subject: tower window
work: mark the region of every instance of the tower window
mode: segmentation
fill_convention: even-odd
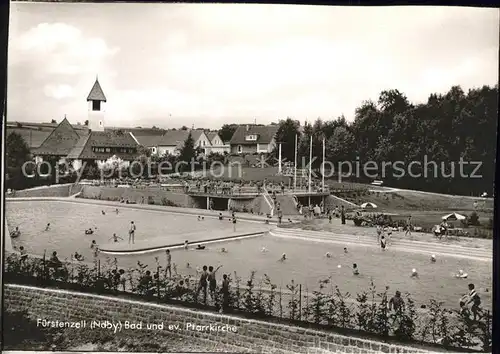
[[[101,109],[101,101],[93,100],[92,103],[92,110],[95,111],[100,111]]]

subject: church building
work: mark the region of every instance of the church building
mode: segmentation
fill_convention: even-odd
[[[133,135],[129,132],[125,132],[118,130],[105,130],[105,107],[107,100],[105,95],[97,78],[87,98],[88,118],[88,129],[76,130],[65,117],[59,124],[34,152],[35,160],[39,162],[49,158],[56,158],[62,163],[65,161],[72,164],[73,168],[79,169],[85,161],[86,164],[95,163],[98,167],[110,158],[114,156],[123,160],[125,164],[135,160],[138,156],[138,150],[139,144]]]

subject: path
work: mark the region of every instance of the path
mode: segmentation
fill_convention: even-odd
[[[260,236],[269,231],[270,227],[265,228],[265,225],[256,225],[252,227],[245,226],[244,231],[220,230],[208,230],[201,232],[186,233],[182,235],[188,240],[192,249],[195,245],[226,241],[228,240]],[[164,237],[157,237],[139,241],[134,244],[129,244],[126,242],[105,244],[100,246],[99,248],[102,253],[113,254],[141,254],[166,249],[179,248],[183,247],[183,243],[172,244]]]
[[[393,239],[389,249],[414,253],[433,254],[445,256],[471,259],[490,262],[492,261],[493,255],[492,250],[481,248],[473,248],[454,245],[434,243],[432,244],[425,242],[397,239]],[[329,243],[336,243],[344,245],[361,245],[376,248],[380,248],[373,234],[371,237],[358,235],[356,236],[343,233],[339,234],[322,231],[311,231],[299,229],[294,229],[278,228],[270,231],[270,235],[278,237],[297,239]]]

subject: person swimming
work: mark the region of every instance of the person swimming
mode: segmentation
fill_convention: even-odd
[[[93,228],[88,228],[90,229],[85,230],[85,234],[88,235],[90,235],[94,233],[95,232],[91,229]]]
[[[467,278],[468,276],[469,275],[462,270],[458,270],[460,271],[456,274],[455,275],[456,278]]]
[[[50,228],[50,224],[49,222],[46,226],[45,231],[48,231]]]
[[[19,227],[16,227],[14,231],[11,232],[10,236],[14,238],[18,237],[20,236],[20,232]]]
[[[224,248],[221,248],[221,253],[227,253],[227,252],[226,248],[222,247]]]
[[[84,260],[84,256],[80,254],[77,252],[75,252],[73,258],[74,260],[78,261],[82,261]]]
[[[120,213],[119,212],[119,209],[117,207],[115,210],[116,214]]]
[[[412,270],[411,277],[414,278],[418,278],[419,276],[417,271],[414,267]]]
[[[103,210],[101,211],[102,215],[106,215],[105,211]]]
[[[436,261],[436,257],[433,253],[433,255],[431,255],[431,259],[430,259],[432,263],[435,263]]]
[[[218,219],[221,220],[223,220],[223,216],[222,213],[219,213]]]
[[[199,216],[197,218],[199,222],[201,220],[201,216]]]
[[[203,245],[203,246],[199,244],[198,244],[196,248],[198,250],[203,250],[207,247]]]
[[[330,252],[326,252],[325,256],[327,257],[325,258],[331,258],[331,253]]]
[[[344,253],[348,253],[347,247],[344,247]]]
[[[284,252],[279,260],[280,261],[282,262],[286,260],[287,258],[286,259],[286,255]]]
[[[359,271],[356,263],[353,263],[353,267],[352,265],[353,271],[353,275],[359,275]]]
[[[263,253],[269,252],[268,251],[266,247],[262,247],[261,250],[262,254]]]
[[[186,268],[191,268],[191,266],[189,262],[186,264]]]
[[[112,237],[109,239],[114,241],[112,242],[119,242],[118,239],[122,240],[124,239],[116,235],[116,233],[114,233]]]

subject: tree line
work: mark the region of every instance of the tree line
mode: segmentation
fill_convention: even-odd
[[[303,157],[309,163],[309,148],[311,136],[313,143],[313,156],[318,158],[312,163],[313,169],[320,169],[322,158],[322,140],[326,140],[325,159],[333,164],[336,178],[341,162],[359,163],[362,173],[343,178],[363,182],[370,182],[376,179],[383,179],[385,184],[396,187],[452,194],[477,195],[486,192],[492,196],[495,170],[498,94],[498,86],[472,89],[466,94],[459,86],[454,86],[445,94],[431,94],[426,103],[412,104],[403,93],[397,90],[382,91],[377,102],[365,101],[356,109],[354,122],[348,122],[343,116],[333,120],[324,121],[319,118],[312,124],[308,123],[301,127],[299,122],[290,118],[280,121],[276,141],[282,143],[282,157],[294,162],[295,135],[298,135],[298,166]],[[370,161],[370,166],[378,166],[365,173],[362,166]],[[404,176],[395,166],[406,166]],[[333,175],[326,165],[325,176]],[[350,172],[342,168],[341,173]]]

